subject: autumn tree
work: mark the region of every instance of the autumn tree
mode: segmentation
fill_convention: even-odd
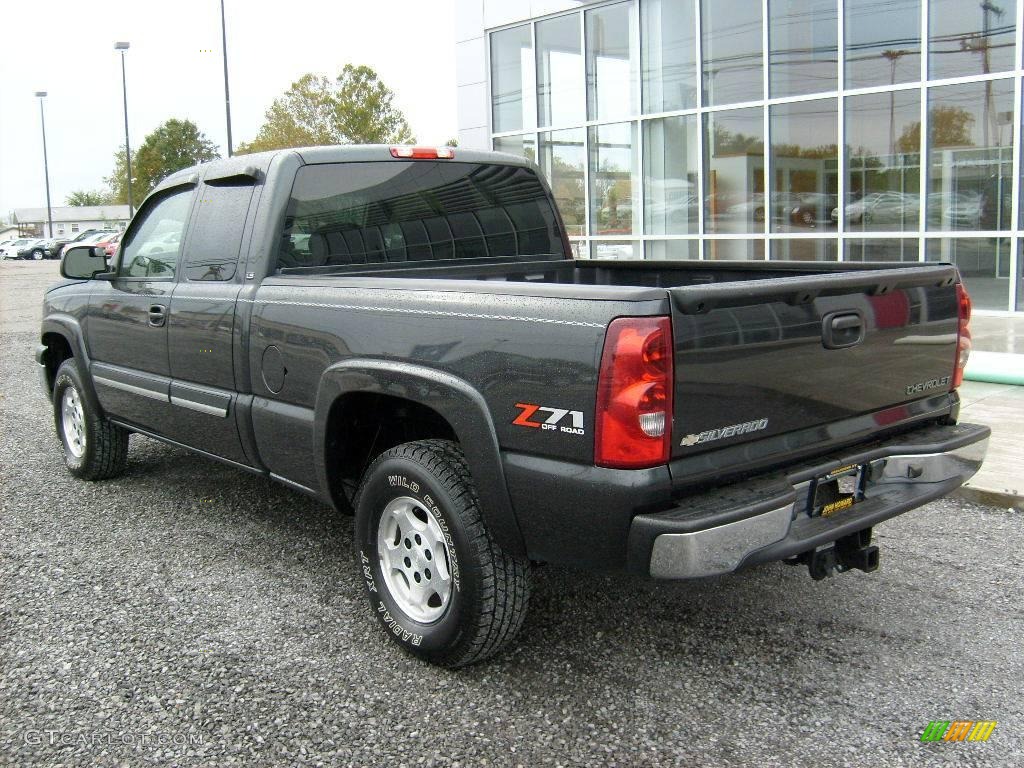
[[[202,133],[194,123],[188,120],[169,119],[146,136],[137,150],[132,153],[132,185],[133,201],[137,204],[165,177],[181,169],[218,158],[217,146]],[[114,202],[127,203],[127,176],[125,152],[123,145],[115,155],[115,168],[111,176],[105,179],[110,189],[111,197]]]
[[[934,106],[929,113],[931,146],[935,148],[974,146],[971,130],[975,119],[971,113],[963,108],[946,106]],[[921,151],[921,122],[913,122],[905,128],[896,142],[898,152],[915,154]]]
[[[394,103],[394,94],[370,67],[347,64],[335,80],[311,73],[303,75],[280,97],[274,101],[266,112],[264,122],[253,141],[241,144],[237,150],[239,154],[291,147],[365,143],[410,143],[416,140],[402,112]]]

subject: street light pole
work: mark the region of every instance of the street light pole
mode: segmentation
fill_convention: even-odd
[[[44,170],[47,210],[48,231],[47,238],[54,238],[53,230],[52,213],[50,191],[48,172],[48,162],[43,98],[47,96],[47,91],[36,91],[35,96],[39,98],[42,134],[44,161]]]
[[[126,162],[127,178],[127,197],[129,209],[129,219],[134,215],[134,211],[132,193],[132,180],[131,157],[129,139],[125,63],[125,51],[129,49],[130,45],[128,42],[116,42],[114,48],[121,52],[122,77],[125,133]]]
[[[233,154],[231,121],[228,70],[228,59],[226,39],[226,28],[224,4],[224,0],[220,0],[220,4],[222,25],[222,39],[224,82],[227,137],[227,153],[230,158]]]

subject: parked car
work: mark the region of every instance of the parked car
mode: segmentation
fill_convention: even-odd
[[[85,481],[116,477],[126,469],[129,433],[142,433],[283,483],[354,517],[353,564],[370,611],[394,643],[432,662],[455,668],[488,657],[510,643],[525,619],[533,562],[560,563],[594,571],[627,571],[659,579],[705,578],[779,560],[804,564],[815,580],[852,569],[875,571],[880,561],[872,527],[952,492],[979,470],[991,430],[959,422],[959,386],[970,347],[970,301],[954,265],[942,263],[871,265],[841,263],[575,260],[550,190],[532,164],[501,153],[349,146],[292,149],[209,162],[171,175],[151,193],[126,231],[113,271],[100,247],[71,247],[60,266],[64,280],[45,294],[36,360],[69,473]],[[899,549],[933,552],[933,542],[903,541]],[[785,601],[785,583],[761,599]]]
[[[119,243],[123,233],[121,232],[116,232],[111,235],[106,235],[94,243],[93,244],[100,247],[103,247],[107,256],[112,257],[116,252]]]
[[[43,260],[47,254],[46,247],[47,239],[35,239],[18,251],[18,257],[22,259]]]
[[[838,196],[820,193],[800,193],[795,196],[795,202],[789,210],[789,221],[793,224],[805,227],[813,227],[833,223],[832,212],[837,208]]]
[[[10,242],[8,245],[4,246],[3,255],[3,259],[18,259],[35,258],[36,250],[40,254],[42,254],[43,249],[41,245],[42,241],[36,238],[22,238]]]
[[[114,233],[118,230],[108,229],[101,229],[91,228],[81,232],[74,238],[66,243],[60,250],[59,255],[62,256],[67,249],[73,245],[79,245],[90,244],[103,237]]]

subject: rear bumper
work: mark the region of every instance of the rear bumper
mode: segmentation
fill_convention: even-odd
[[[782,473],[760,476],[687,498],[681,506],[658,514],[642,514],[634,517],[629,531],[627,568],[660,579],[686,579],[727,573],[756,564],[784,559],[829,543],[949,494],[973,476],[982,465],[991,431],[986,426],[963,424],[951,426],[932,426],[897,437],[886,443],[863,446],[793,467]],[[812,517],[809,512],[815,479],[846,465],[867,465],[863,501],[828,517]]]

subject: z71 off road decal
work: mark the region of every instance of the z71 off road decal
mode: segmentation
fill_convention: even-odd
[[[512,422],[514,425],[551,431],[556,430],[563,433],[585,435],[583,413],[580,411],[541,406],[527,403],[516,403],[515,407],[521,410],[519,414]],[[570,417],[571,427],[561,423],[567,416]]]

